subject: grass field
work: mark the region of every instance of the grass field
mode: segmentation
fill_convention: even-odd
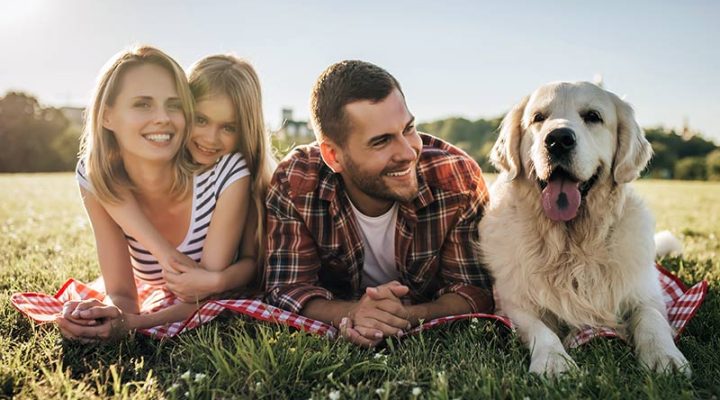
[[[670,229],[685,241],[685,257],[662,261],[687,283],[707,279],[711,284],[707,300],[678,343],[694,369],[693,377],[656,375],[642,370],[628,345],[616,340],[598,340],[570,352],[581,368],[555,381],[527,374],[528,354],[516,337],[481,321],[459,324],[399,341],[388,341],[382,349],[371,351],[274,326],[250,323],[230,316],[171,340],[159,341],[138,335],[114,344],[84,345],[63,341],[54,326],[36,326],[10,306],[9,295],[20,290],[54,293],[69,276],[88,281],[98,276],[92,233],[81,207],[72,174],[51,174],[43,175],[0,175],[0,398],[68,398],[277,398],[322,399],[371,398],[375,399],[414,398],[464,399],[485,398],[717,398],[720,394],[720,257],[720,184],[681,182],[643,181],[635,185],[656,214],[659,229]]]

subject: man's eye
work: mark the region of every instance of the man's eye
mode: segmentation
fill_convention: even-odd
[[[378,147],[383,145],[390,141],[389,137],[385,136],[380,138],[379,138],[372,142],[372,146],[374,147]]]

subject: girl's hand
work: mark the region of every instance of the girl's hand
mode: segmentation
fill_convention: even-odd
[[[214,294],[221,292],[221,272],[210,271],[197,267],[190,267],[174,260],[171,260],[171,268],[163,271],[167,288],[183,302],[190,303],[198,302]]]
[[[171,271],[175,273],[181,272],[175,268],[175,264],[180,264],[185,266],[188,268],[198,268],[200,267],[198,263],[183,253],[172,247],[165,255],[161,255],[158,260],[162,268],[167,271]]]
[[[125,314],[117,307],[113,305],[108,305],[96,300],[85,300],[81,301],[73,301],[66,303],[63,313],[56,321],[60,329],[61,333],[65,338],[73,340],[78,340],[84,343],[119,339],[125,337],[129,332],[130,328]]]

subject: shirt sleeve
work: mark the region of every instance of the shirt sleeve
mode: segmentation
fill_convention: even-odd
[[[284,171],[277,170],[273,178],[266,201],[267,211],[267,241],[265,255],[265,286],[269,303],[292,312],[299,314],[307,302],[314,298],[333,299],[332,293],[328,290],[319,286],[318,276],[321,264],[315,243],[304,221],[295,207],[289,195],[289,187]]]
[[[79,185],[90,192],[94,192],[87,173],[84,160],[80,159],[77,163],[75,173],[75,177]]]
[[[242,178],[251,175],[244,157],[239,153],[232,153],[221,157],[215,166],[217,173],[216,184],[216,199],[219,198],[223,191]]]
[[[441,252],[441,276],[447,284],[436,293],[436,297],[449,293],[454,293],[463,297],[469,304],[474,312],[491,313],[494,309],[494,304],[492,292],[492,280],[489,274],[480,261],[474,243],[478,243],[479,238],[478,225],[483,213],[484,208],[488,200],[487,190],[479,168],[475,166],[477,173],[475,177],[477,186],[473,191],[469,191],[466,205],[454,227],[449,232]]]

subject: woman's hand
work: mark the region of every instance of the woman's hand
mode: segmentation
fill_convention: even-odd
[[[162,271],[166,281],[166,287],[183,302],[188,303],[193,303],[198,302],[212,295],[222,292],[221,283],[221,272],[209,271],[202,268],[189,266],[175,260],[171,260],[171,268]]]
[[[65,338],[73,340],[78,340],[85,343],[90,342],[116,340],[127,336],[130,330],[130,325],[126,317],[129,317],[122,310],[113,305],[108,305],[96,300],[84,300],[82,301],[69,301],[64,305],[63,314],[58,317],[56,321],[60,329],[61,333]]]

